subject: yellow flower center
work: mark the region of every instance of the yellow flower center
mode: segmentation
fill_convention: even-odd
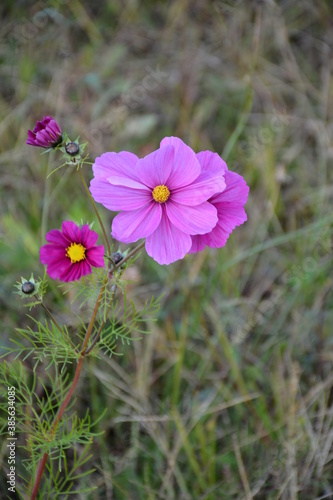
[[[169,199],[170,193],[169,189],[164,185],[158,185],[153,189],[152,194],[154,200],[160,203],[163,203]]]
[[[76,263],[81,261],[85,259],[85,254],[86,248],[80,244],[75,243],[71,243],[71,244],[66,250],[66,256],[70,257],[71,263]]]

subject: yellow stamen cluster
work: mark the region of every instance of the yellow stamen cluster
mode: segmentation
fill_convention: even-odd
[[[66,250],[66,256],[70,257],[71,263],[76,263],[81,261],[85,259],[86,258],[85,253],[86,249],[83,245],[75,243],[71,243],[71,244]]]
[[[158,185],[153,189],[152,194],[153,198],[156,202],[163,203],[167,201],[170,195],[170,192],[166,185]]]

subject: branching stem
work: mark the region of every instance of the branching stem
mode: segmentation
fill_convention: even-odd
[[[55,418],[50,431],[51,439],[54,435],[58,425],[70,401],[79,380],[85,356],[90,353],[98,340],[104,326],[114,298],[116,291],[118,285],[114,284],[114,288],[104,320],[90,346],[87,348],[89,340],[91,336],[101,300],[103,294],[108,283],[107,278],[101,288],[95,304],[93,312],[88,326],[86,332],[81,349],[79,353],[79,357],[72,383],[65,398],[62,403]],[[45,452],[39,464],[31,496],[31,500],[35,500],[37,495],[43,474],[48,456],[48,452]],[[116,265],[114,269],[121,267],[124,263],[142,248],[144,244],[144,242],[136,247],[121,261]],[[62,331],[54,319],[50,311],[42,304],[43,308],[60,331]]]

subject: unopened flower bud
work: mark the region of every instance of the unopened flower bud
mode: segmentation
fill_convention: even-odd
[[[79,152],[79,144],[75,142],[70,142],[66,144],[65,149],[68,155],[74,156],[78,154]]]
[[[22,284],[22,288],[21,289],[24,294],[32,294],[34,292],[35,288],[35,287],[34,283],[30,282],[31,281],[27,281]]]
[[[116,265],[123,259],[123,255],[119,252],[115,252],[111,254],[111,258],[115,265]]]

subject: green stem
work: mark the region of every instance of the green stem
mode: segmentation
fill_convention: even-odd
[[[115,265],[114,269],[118,269],[120,267],[127,261],[136,253],[142,248],[144,247],[145,243],[145,241],[144,241],[141,243],[130,252],[129,253],[127,256]]]
[[[80,177],[81,181],[88,196],[92,205],[99,222],[100,226],[102,230],[106,246],[108,251],[108,255],[111,255],[111,250],[106,231],[97,209],[96,205],[92,197],[88,187],[80,170],[77,170],[78,173]]]
[[[105,318],[90,346],[87,348],[88,343],[91,335],[98,311],[102,295],[108,282],[106,279],[100,290],[83,342],[82,347],[79,354],[79,358],[73,380],[70,388],[64,400],[59,409],[51,428],[50,433],[51,437],[54,436],[57,426],[61,419],[69,403],[79,380],[82,368],[84,358],[93,348],[97,342],[104,326],[117,289],[117,286],[115,282],[113,292]],[[35,500],[37,495],[48,456],[48,452],[45,452],[39,464],[34,485],[32,491],[31,500]],[[144,241],[135,248],[121,261],[116,265],[114,269],[121,267],[124,263],[136,253],[144,246],[145,242]],[[53,317],[49,310],[42,304],[43,308],[51,318]],[[54,319],[52,319],[56,325],[60,329]]]

